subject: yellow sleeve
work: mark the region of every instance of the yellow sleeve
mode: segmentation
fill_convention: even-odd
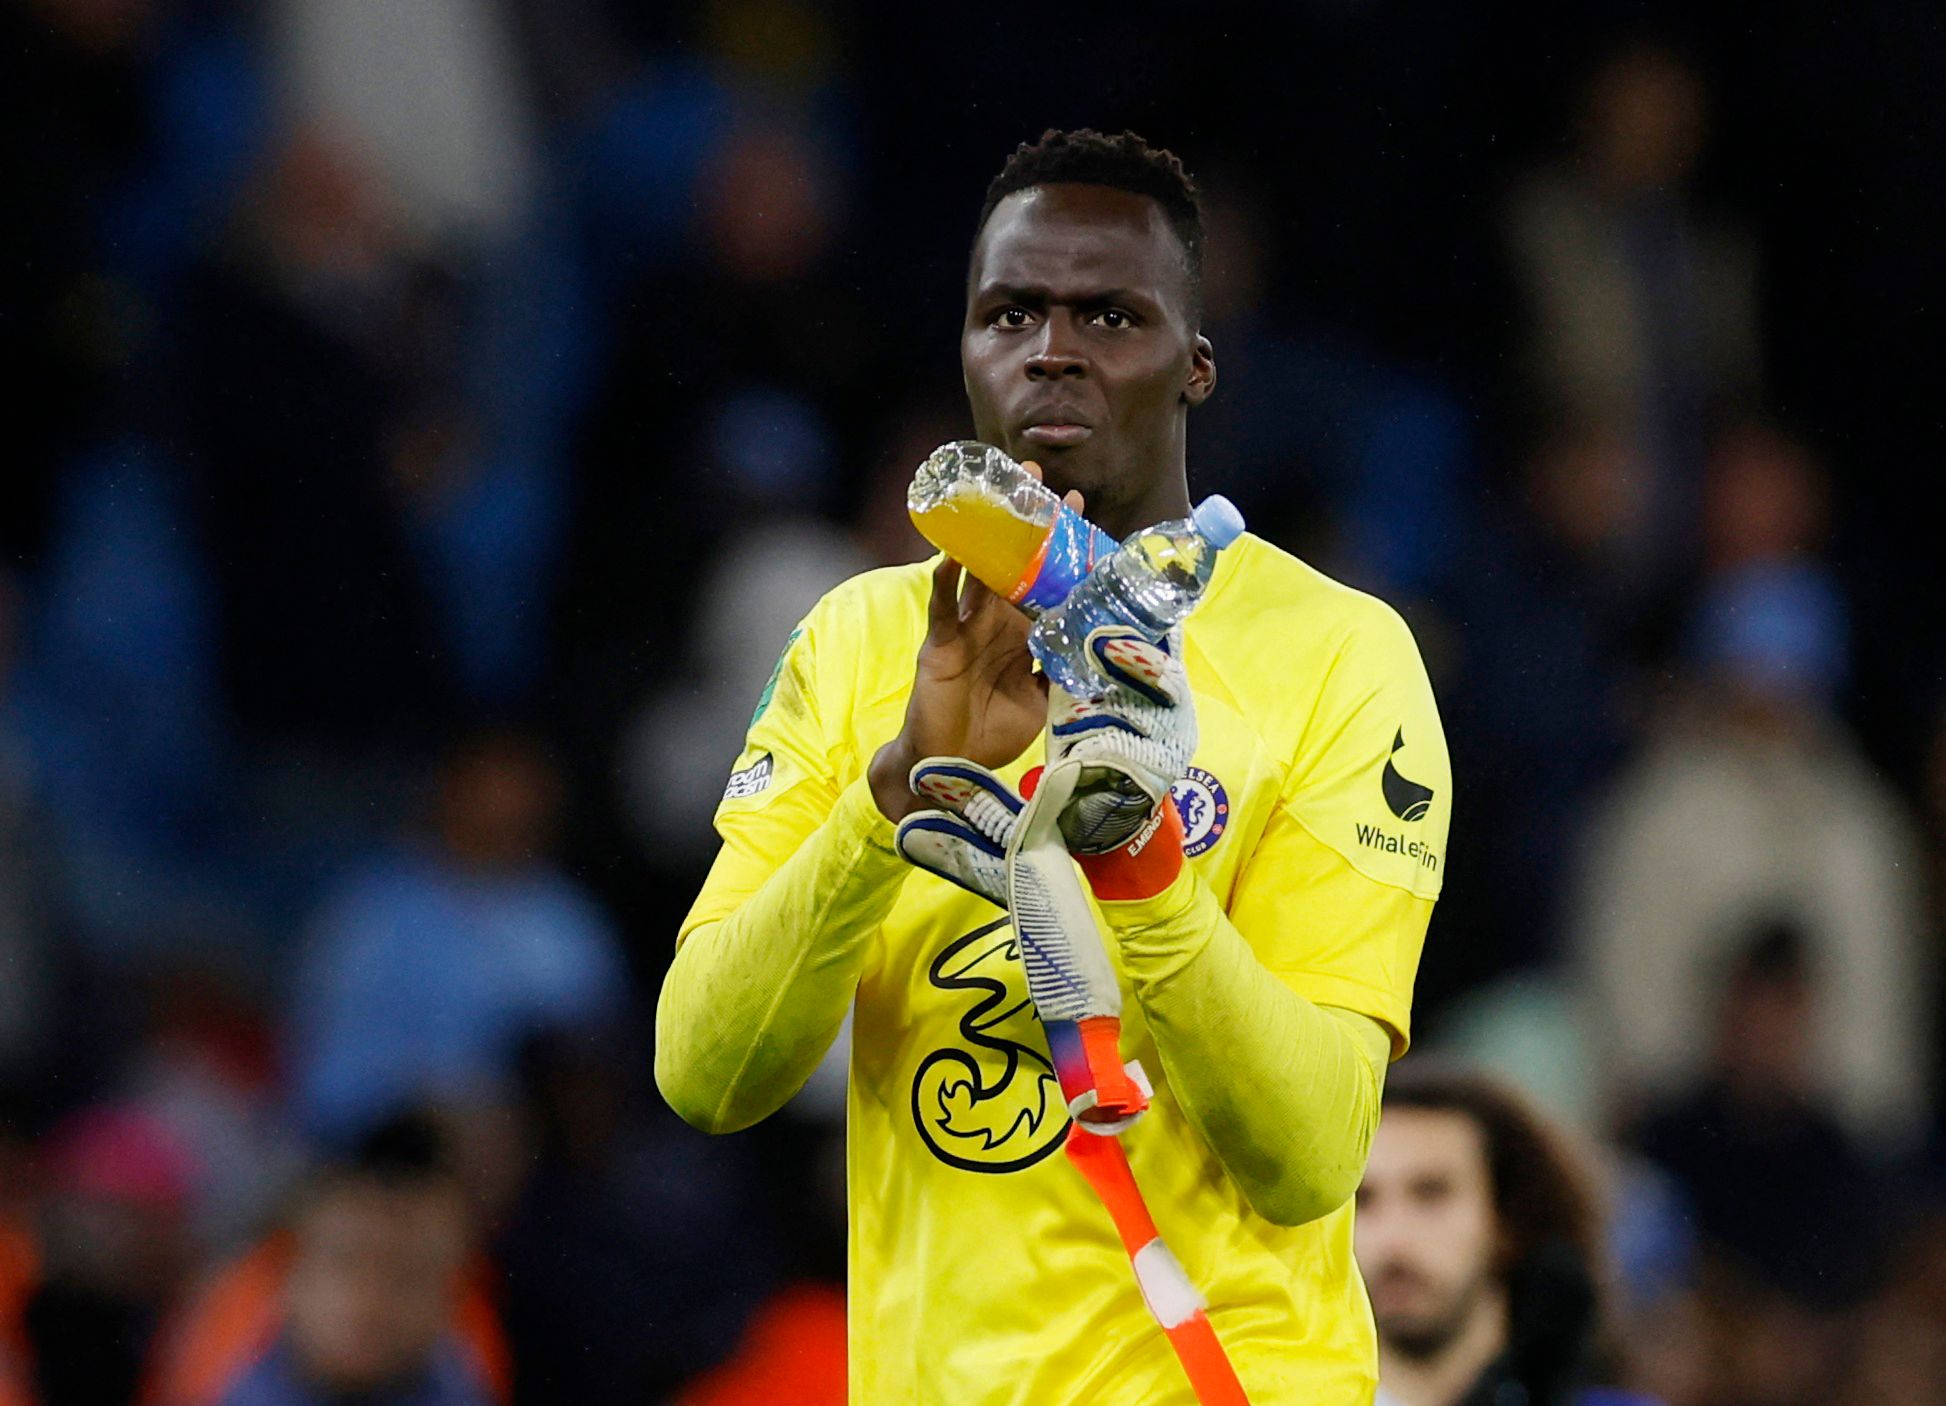
[[[1443,730],[1418,650],[1404,622],[1388,608],[1371,601],[1372,608],[1345,634],[1298,743],[1276,809],[1239,875],[1227,912],[1266,966],[1308,1000],[1365,1014],[1389,1029],[1394,1059],[1409,1045],[1411,994],[1433,906],[1443,881],[1453,788]]]
[[[1149,899],[1100,904],[1175,1090],[1190,1118],[1260,1213],[1280,1224],[1295,1224],[1330,1212],[1355,1191],[1377,1122],[1384,1070],[1409,1040],[1411,987],[1443,864],[1452,786],[1442,733],[1419,655],[1402,621],[1377,605],[1342,642],[1298,742],[1278,806],[1239,875],[1227,914],[1207,882],[1189,866],[1163,893]]]
[[[1101,903],[1174,1091],[1188,1117],[1262,1216],[1279,1225],[1298,1225],[1329,1213],[1348,1200],[1358,1186],[1377,1121],[1390,1041],[1384,1028],[1361,1014],[1321,1006],[1296,993],[1260,961],[1199,874],[1187,866],[1170,886],[1152,899]]]
[[[739,1130],[774,1112],[802,1086],[837,1034],[868,956],[872,939],[896,899],[909,869],[893,848],[893,827],[879,811],[862,777],[844,785],[820,715],[821,679],[817,634],[821,611],[815,611],[789,642],[759,705],[715,818],[723,845],[678,935],[678,949],[657,1003],[655,1068],[658,1086],[671,1106],[693,1125],[713,1133]]]

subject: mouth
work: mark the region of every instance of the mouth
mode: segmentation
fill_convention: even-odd
[[[1409,1307],[1429,1294],[1429,1287],[1419,1275],[1402,1272],[1395,1272],[1375,1277],[1369,1284],[1368,1293],[1375,1309],[1392,1310]]]
[[[1079,445],[1093,434],[1094,428],[1090,418],[1074,407],[1057,403],[1035,408],[1022,417],[1023,421],[1019,434],[1022,439],[1039,446],[1061,448]]]
[[[1071,447],[1084,441],[1093,434],[1092,427],[1072,422],[1050,421],[1028,425],[1022,432],[1022,438],[1038,445],[1049,447]]]

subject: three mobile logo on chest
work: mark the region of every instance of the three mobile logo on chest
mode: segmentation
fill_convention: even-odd
[[[928,991],[950,997],[957,1007],[952,1042],[931,1050],[920,1061],[912,1078],[910,1106],[920,1139],[936,1159],[957,1169],[983,1173],[1014,1173],[1038,1163],[1062,1143],[1069,1121],[1042,1029],[1028,996],[1016,938],[1009,921],[1002,917],[950,941],[929,963],[924,975]],[[1183,825],[1185,856],[1201,855],[1221,840],[1230,822],[1231,802],[1224,785],[1208,770],[1192,766],[1171,793]]]
[[[953,1028],[958,1040],[929,1051],[918,1063],[911,1085],[911,1110],[920,1139],[938,1160],[957,1169],[983,1173],[1010,1173],[1033,1166],[1060,1145],[1069,1122],[1043,1034],[1027,993],[1016,939],[1007,919],[999,918],[953,940],[935,956],[924,973],[928,987],[961,1005]],[[1221,781],[1210,771],[1193,765],[1170,793],[1183,823],[1185,856],[1202,855],[1221,840],[1231,821],[1231,801]],[[1399,771],[1395,758],[1407,745],[1400,727],[1380,773],[1378,791],[1388,811],[1403,825],[1418,826],[1430,811],[1437,792]],[[1407,832],[1394,832],[1381,825],[1353,822],[1357,844],[1384,853],[1399,854],[1436,870],[1440,859],[1431,846]]]

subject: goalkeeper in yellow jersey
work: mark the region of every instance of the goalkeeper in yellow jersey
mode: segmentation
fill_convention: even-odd
[[[1070,1121],[1008,923],[975,846],[903,857],[894,826],[941,801],[912,791],[914,766],[944,756],[992,770],[1001,796],[1047,757],[1048,693],[1027,652],[1025,617],[944,562],[869,572],[832,590],[795,631],[759,704],[716,817],[722,848],[682,930],[658,1009],[656,1074],[665,1097],[692,1124],[723,1133],[759,1122],[795,1093],[853,1012],[848,1111],[850,1395],[858,1404],[1194,1406],[1193,1389],[1141,1296],[1109,1215],[1059,1149]],[[1377,1360],[1372,1316],[1353,1259],[1352,1204],[1378,1114],[1384,1070],[1408,1043],[1411,986],[1443,868],[1452,788],[1441,725],[1414,641],[1394,611],[1247,533],[1227,550],[1168,667],[1187,683],[1144,698],[1124,687],[1099,706],[1180,747],[1151,747],[1140,782],[1163,800],[1127,853],[1083,859],[1093,903],[1123,990],[1123,1051],[1150,1075],[1153,1111],[1121,1138],[1134,1173],[1252,1402],[1347,1406],[1372,1401]],[[1186,422],[1217,385],[1212,347],[1198,332],[1203,228],[1194,188],[1176,158],[1132,136],[1051,132],[1017,151],[990,187],[972,248],[960,349],[976,437],[1043,468],[1047,482],[1115,536],[1187,513]]]

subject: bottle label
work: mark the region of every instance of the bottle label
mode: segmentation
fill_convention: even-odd
[[[1048,534],[1011,599],[1029,613],[1038,614],[1061,604],[1098,562],[1115,551],[1120,543],[1065,506],[1056,516]]]

